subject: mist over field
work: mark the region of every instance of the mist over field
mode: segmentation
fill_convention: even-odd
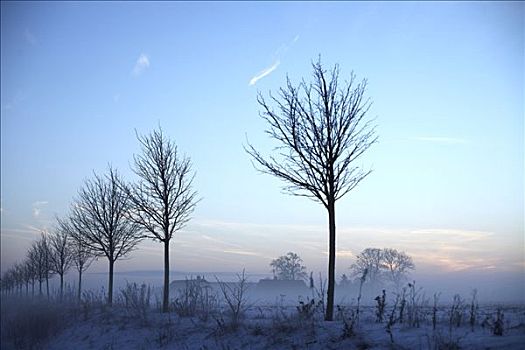
[[[519,2],[23,2],[1,2],[0,179],[0,347],[4,349],[450,349],[521,349],[525,343],[525,185],[524,95],[525,5]]]

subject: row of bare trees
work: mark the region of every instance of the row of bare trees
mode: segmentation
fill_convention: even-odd
[[[357,82],[354,73],[343,85],[339,79],[339,65],[328,71],[323,68],[320,59],[313,66],[313,81],[294,85],[288,80],[285,86],[267,100],[260,94],[257,100],[262,110],[261,116],[267,125],[266,133],[275,141],[274,153],[267,156],[248,143],[245,149],[261,172],[272,175],[284,181],[284,189],[290,194],[309,198],[322,204],[327,211],[328,221],[328,278],[326,320],[333,321],[336,253],[336,203],[354,188],[372,172],[357,164],[358,159],[377,141],[374,127],[366,117],[372,101],[365,96],[367,81]],[[111,169],[107,176],[88,181],[73,204],[70,216],[64,220],[71,229],[73,235],[78,237],[98,256],[105,256],[109,262],[109,302],[111,302],[113,266],[115,261],[132,250],[141,238],[151,238],[164,244],[164,262],[165,268],[163,310],[168,311],[169,243],[173,234],[187,222],[196,202],[196,194],[191,188],[193,177],[189,160],[179,155],[174,144],[165,139],[161,131],[155,131],[147,137],[138,137],[143,151],[141,155],[135,156],[133,170],[140,180],[133,184],[124,184],[116,172]]]
[[[6,292],[21,291],[25,283],[27,293],[30,282],[34,290],[35,281],[39,281],[39,290],[42,295],[42,283],[46,281],[47,295],[49,295],[49,278],[56,273],[60,278],[60,295],[63,296],[64,276],[72,265],[76,267],[78,274],[78,297],[81,297],[82,274],[95,258],[106,258],[108,262],[108,288],[107,301],[111,306],[113,299],[113,282],[115,262],[125,257],[134,250],[142,239],[149,238],[164,244],[164,270],[163,311],[167,312],[169,308],[169,243],[175,232],[183,227],[188,221],[198,201],[197,194],[193,189],[194,174],[189,158],[179,153],[175,144],[164,136],[163,132],[160,128],[146,136],[136,135],[142,147],[142,153],[134,156],[134,165],[132,169],[137,176],[136,182],[126,182],[115,168],[109,166],[105,175],[94,174],[93,178],[86,180],[71,204],[70,212],[65,216],[57,219],[56,226],[51,234],[42,234],[40,239],[34,243],[28,253],[26,261],[16,265],[5,273],[2,279],[2,287]]]
[[[38,284],[38,295],[43,296],[43,285],[45,281],[46,296],[50,298],[49,281],[53,276],[58,275],[60,279],[60,298],[62,299],[64,292],[64,275],[74,266],[78,273],[79,278],[78,289],[78,299],[81,295],[81,280],[82,274],[89,266],[94,259],[94,255],[87,249],[81,241],[77,240],[61,229],[57,229],[51,233],[43,232],[38,240],[34,241],[30,247],[23,261],[15,264],[3,274],[1,281],[1,288],[6,293],[16,293],[30,295],[29,286],[31,286],[31,295],[35,297],[35,288]]]

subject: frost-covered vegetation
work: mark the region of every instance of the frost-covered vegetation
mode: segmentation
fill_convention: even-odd
[[[368,293],[363,294],[359,307],[355,296],[346,295],[337,302],[333,322],[324,321],[325,300],[317,298],[319,291],[312,289],[309,294],[296,297],[295,301],[283,295],[273,298],[262,298],[257,285],[248,281],[243,272],[235,282],[209,282],[202,278],[186,280],[179,288],[173,290],[169,313],[162,313],[162,292],[144,284],[129,284],[116,293],[113,305],[109,307],[103,292],[84,291],[80,303],[74,290],[66,290],[62,298],[58,292],[50,297],[26,295],[23,289],[2,295],[1,349],[148,349],[155,348],[178,349],[337,349],[346,348],[369,349],[521,349],[525,341],[525,305],[479,305],[475,291],[471,296],[457,296],[450,300],[441,300],[437,294],[429,298],[413,281],[399,293],[385,291],[374,297]]]

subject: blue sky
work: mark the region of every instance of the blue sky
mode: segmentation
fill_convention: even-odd
[[[1,3],[1,257],[3,270],[22,255],[41,229],[52,229],[54,215],[64,215],[73,196],[92,171],[102,172],[110,162],[132,181],[129,164],[138,147],[134,130],[145,133],[159,125],[192,160],[197,174],[195,186],[202,198],[191,222],[172,242],[172,269],[187,271],[239,271],[243,266],[254,272],[265,272],[271,259],[288,251],[298,252],[311,270],[326,271],[326,213],[321,206],[306,199],[283,195],[280,181],[255,172],[243,147],[247,139],[264,151],[273,145],[263,132],[265,125],[258,115],[257,92],[277,91],[288,75],[292,81],[311,78],[311,62],[320,55],[327,68],[339,62],[344,79],[353,71],[359,79],[368,78],[368,95],[374,102],[369,115],[376,119],[379,142],[359,161],[375,170],[371,176],[337,204],[338,250],[337,273],[344,273],[362,248],[370,246],[401,248],[414,257],[420,274],[439,268],[443,271],[519,272],[522,277],[524,270],[524,8],[523,3],[488,2],[436,3],[313,2],[143,3]],[[161,269],[162,246],[147,241],[129,260],[117,264],[117,270]],[[103,261],[92,269],[106,271]]]

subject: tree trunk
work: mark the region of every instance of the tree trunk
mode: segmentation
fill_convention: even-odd
[[[46,290],[48,301],[50,297],[49,288],[49,277],[47,273],[46,275]]]
[[[113,273],[114,263],[113,259],[110,258],[109,261],[109,272],[108,291],[108,305],[112,306],[113,288]]]
[[[329,253],[328,274],[328,278],[327,299],[325,321],[332,321],[333,319],[334,294],[335,288],[335,270],[336,248],[336,238],[335,215],[335,200],[330,200],[328,204],[329,228]]]
[[[39,280],[39,295],[42,296],[42,280]]]
[[[83,271],[79,270],[78,288],[78,300],[79,304],[81,300],[81,293],[82,277],[82,272]]]
[[[60,274],[60,299],[62,302],[63,298],[63,283],[64,285],[63,276],[64,278],[63,274],[64,273]]]
[[[164,313],[169,312],[169,272],[170,268],[169,261],[169,240],[166,239],[164,242],[164,280],[163,299],[163,303],[162,310]]]

